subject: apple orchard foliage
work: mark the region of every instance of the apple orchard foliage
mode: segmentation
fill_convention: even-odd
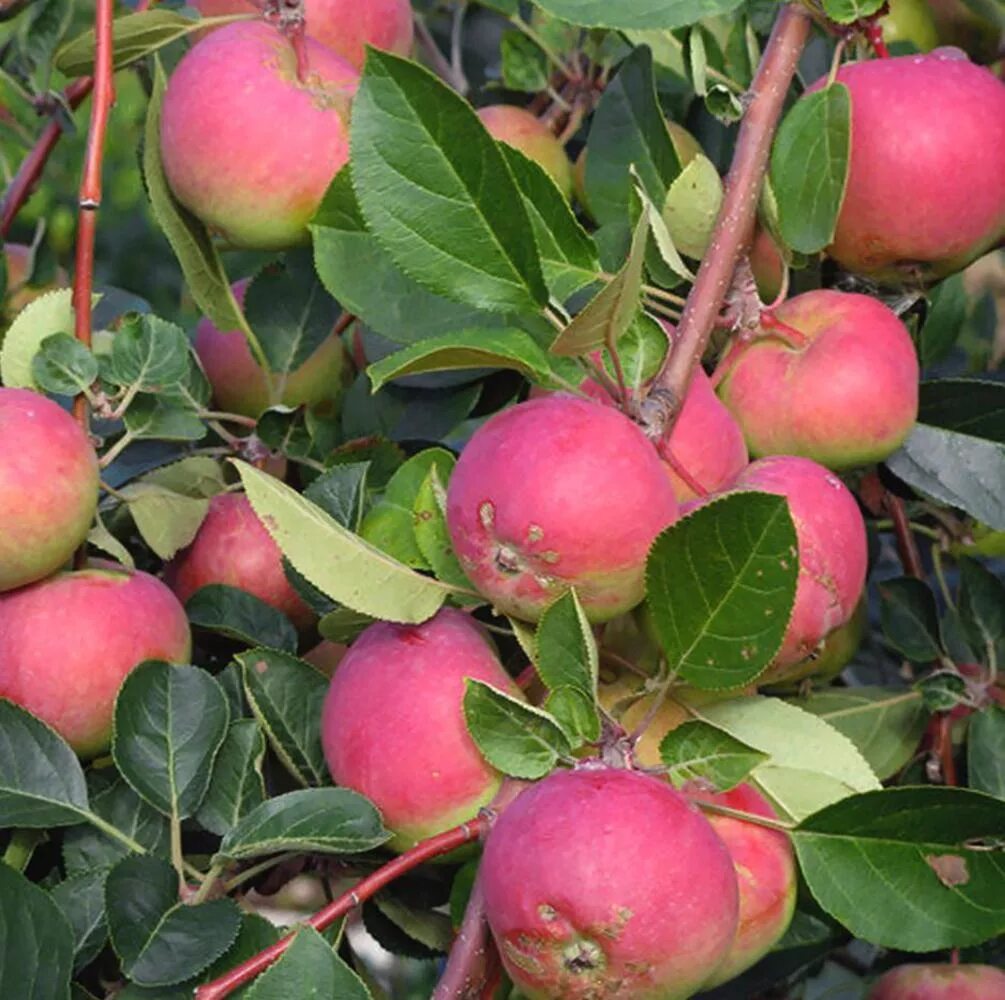
[[[647,427],[644,401],[687,325],[680,313],[703,256],[723,252],[713,233],[749,87],[780,5],[757,0],[487,0],[483,3],[307,0],[305,54],[242,0],[185,6],[116,11],[114,53],[120,101],[110,120],[90,349],[74,339],[64,207],[80,166],[80,144],[64,137],[15,226],[5,254],[5,328],[0,347],[0,998],[180,1000],[276,942],[284,932],[257,911],[293,905],[289,882],[308,874],[317,909],[403,851],[484,812],[486,840],[405,873],[330,928],[300,931],[282,958],[239,994],[254,999],[428,997],[452,952],[439,997],[873,997],[877,1000],[1005,998],[1005,695],[997,676],[1005,654],[1005,392],[999,299],[959,273],[972,260],[993,273],[1005,225],[1005,83],[983,67],[1003,26],[960,5],[954,17],[896,0],[876,28],[877,0],[823,0],[771,150],[749,260],[741,259],[709,345],[670,428]],[[92,11],[58,0],[5,13],[0,134],[8,178],[35,143],[50,92],[93,69]],[[360,928],[412,964],[375,967]],[[83,397],[98,458],[63,406]]]

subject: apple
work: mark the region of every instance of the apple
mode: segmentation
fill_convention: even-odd
[[[0,388],[0,440],[6,444],[0,450],[0,593],[38,580],[58,570],[85,540],[93,522],[98,500],[99,478],[98,458],[87,436],[70,414],[41,394],[20,388]]]
[[[884,974],[872,987],[867,1000],[1005,1000],[1005,972],[993,966],[962,964],[958,965],[929,963],[899,966]]]
[[[169,589],[152,575],[96,560],[85,569],[63,573],[21,589],[0,595],[0,695],[24,707],[55,729],[81,757],[92,758],[109,747],[115,698],[124,678],[142,662],[155,659],[184,664],[190,658],[190,632],[185,612]]]
[[[661,530],[677,519],[678,507],[671,483],[655,449],[636,424],[612,407],[562,393],[526,401],[495,414],[476,431],[461,453],[447,489],[446,519],[454,549],[470,580],[500,612],[534,622],[555,598],[574,586],[591,621],[606,621],[637,605],[644,595],[644,569],[649,547]]]
[[[204,586],[222,584],[246,591],[287,616],[300,629],[309,628],[317,618],[314,612],[299,595],[284,573],[281,552],[243,494],[223,493],[210,499],[208,512],[192,543],[176,555],[165,568],[164,579],[182,604]]]
[[[680,1000],[693,995],[715,970],[732,946],[738,924],[738,886],[730,854],[700,811],[665,781],[632,770],[607,767],[595,761],[555,772],[523,792],[499,817],[487,837],[480,872],[487,919],[509,976],[525,997],[576,1000],[619,996],[636,1000]]]
[[[413,21],[411,5],[407,0],[305,0],[305,35],[326,46],[358,70],[362,69],[365,56],[365,46],[369,45],[407,57],[411,54],[413,42]],[[204,18],[232,14],[261,14],[261,8],[249,0],[193,0],[192,5]]]
[[[492,137],[513,147],[540,165],[553,179],[567,199],[571,197],[573,185],[572,166],[562,145],[546,124],[527,110],[511,105],[491,105],[479,109],[477,113],[482,123]]]
[[[323,640],[304,654],[302,658],[330,678],[345,655],[348,649],[346,645],[328,640]]]
[[[781,252],[768,230],[763,226],[757,224],[749,253],[749,260],[759,296],[764,303],[774,303],[783,290],[785,280],[786,264]]]
[[[305,41],[309,69],[303,82],[298,79],[296,57],[292,44],[279,30],[260,20],[227,24],[200,40],[180,61],[169,80],[163,102],[160,135],[162,162],[167,179],[178,200],[231,245],[252,249],[279,250],[308,241],[307,226],[335,174],[348,161],[348,107],[359,80],[355,69],[320,43]]]
[[[277,404],[312,407],[334,400],[340,395],[350,369],[346,350],[340,338],[333,333],[296,369],[285,376],[278,373],[266,372],[256,361],[242,332],[238,330],[221,331],[205,316],[197,325],[194,340],[194,348],[212,388],[216,404],[224,411],[256,418],[269,407]],[[243,279],[232,286],[235,297],[242,306],[250,279]]]
[[[901,445],[917,421],[919,364],[910,333],[892,310],[871,296],[819,288],[789,299],[763,316],[753,340],[737,342],[718,393],[739,424],[753,456],[800,454],[836,470],[884,460]]]
[[[419,626],[379,622],[368,627],[352,644],[333,673],[322,713],[322,745],[334,783],[356,790],[373,801],[394,837],[389,846],[400,851],[471,818],[497,794],[502,776],[486,762],[468,733],[462,708],[466,678],[478,679],[514,697],[521,697],[482,628],[466,613],[447,607]]]
[[[6,312],[13,317],[32,301],[49,291],[68,286],[68,277],[63,268],[57,268],[51,284],[40,286],[31,283],[35,252],[33,248],[27,245],[7,242],[3,247],[6,267]]]
[[[928,54],[870,60],[843,65],[835,78],[849,89],[851,101],[851,151],[846,190],[829,253],[844,269],[887,283],[928,282],[956,272],[999,242],[1005,234],[1005,84],[987,69],[973,64],[958,49],[938,49]],[[818,89],[826,83],[825,77],[809,89]]]

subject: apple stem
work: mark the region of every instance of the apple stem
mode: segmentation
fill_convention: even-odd
[[[898,553],[906,573],[915,578],[921,580],[926,579],[918,547],[912,531],[912,527],[901,498],[887,491],[884,498],[886,507],[891,519],[896,539]]]
[[[804,349],[810,341],[802,332],[781,320],[770,310],[765,309],[760,313],[760,325],[763,330],[769,332],[765,335],[781,340],[793,349]]]
[[[432,995],[430,1000],[455,1000],[466,997],[477,997],[487,978],[495,956],[486,918],[485,903],[480,876],[476,876],[471,894],[458,932],[450,951],[444,971]]]
[[[716,803],[707,802],[698,798],[690,800],[701,810],[728,817],[788,834],[795,828],[794,824],[752,813],[736,809]]]
[[[882,28],[878,22],[878,18],[874,16],[866,19],[863,28],[865,36],[876,54],[879,58],[890,58],[890,53],[883,38]]]
[[[353,889],[341,895],[311,917],[307,923],[316,930],[322,931],[370,898],[397,878],[426,862],[479,839],[487,832],[493,818],[489,811],[484,811],[474,819],[421,842],[357,883]],[[291,933],[214,980],[197,988],[194,1000],[221,1000],[257,976],[280,957],[290,945],[295,935]]]
[[[699,497],[707,497],[710,491],[701,484],[674,455],[670,447],[664,444],[660,452],[662,460],[670,467],[674,474],[684,482],[691,491]]]
[[[803,6],[787,2],[779,13],[745,103],[747,107],[739,131],[734,157],[726,180],[724,196],[710,242],[710,249],[703,259],[681,317],[676,343],[654,382],[642,411],[649,435],[656,440],[663,437],[679,413],[694,369],[699,365],[729,289],[739,256],[748,250],[752,237],[754,218],[773,139],[788,90],[810,30],[811,20]]]

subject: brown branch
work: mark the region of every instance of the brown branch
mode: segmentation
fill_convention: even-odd
[[[341,895],[309,919],[307,923],[318,931],[322,931],[396,879],[425,862],[448,853],[483,836],[489,828],[492,815],[484,813],[470,821],[422,842],[391,861],[359,882],[354,889]],[[257,976],[282,955],[293,940],[294,934],[290,934],[211,982],[198,987],[195,993],[195,1000],[221,1000]]]
[[[925,575],[918,547],[902,500],[897,496],[887,491],[885,498],[885,505],[892,521],[899,555],[905,571],[908,575],[920,580],[925,580]]]
[[[738,259],[750,246],[756,209],[768,161],[772,139],[780,117],[785,98],[810,30],[810,17],[802,6],[789,2],[780,11],[751,87],[744,100],[748,104],[739,131],[735,154],[725,184],[724,197],[710,243],[681,316],[675,345],[653,385],[642,411],[649,435],[657,440],[662,437],[679,412],[693,372],[699,364],[728,291]]]
[[[485,904],[480,878],[476,877],[459,931],[450,952],[444,972],[432,995],[431,1000],[477,1000],[488,977],[493,956],[492,952],[493,946],[486,921]]]

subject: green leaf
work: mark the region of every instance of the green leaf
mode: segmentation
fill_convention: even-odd
[[[306,488],[304,495],[323,510],[339,524],[353,531],[357,531],[362,519],[368,481],[372,463],[367,461],[338,464],[321,475]]]
[[[128,431],[137,439],[155,439],[177,441],[198,441],[206,435],[207,429],[195,411],[188,406],[163,395],[149,395],[143,394],[136,397],[124,416],[124,423]]]
[[[878,587],[881,602],[880,609],[883,631],[890,644],[908,659],[918,664],[938,659],[942,652],[942,642],[935,596],[925,582],[909,577],[903,577],[881,582]]]
[[[229,723],[229,707],[223,691],[210,674],[199,668],[148,661],[134,669],[123,683],[116,700],[112,752],[116,764],[125,779],[140,796],[164,814],[184,818],[193,814],[204,797],[209,781],[213,762],[225,737]]]
[[[926,368],[948,357],[957,341],[966,319],[968,298],[961,274],[955,274],[940,282],[930,296],[931,305],[918,339],[918,350],[922,367]]]
[[[648,315],[640,312],[636,314],[631,325],[619,341],[616,348],[627,387],[636,391],[653,379],[661,368],[669,350],[670,341],[667,332],[658,322]],[[616,380],[616,372],[609,352],[604,351],[604,365],[609,375]]]
[[[231,946],[237,935],[241,919],[240,911],[233,899],[225,898],[197,905],[183,904],[178,897],[178,876],[169,863],[147,856],[135,856],[124,859],[109,873],[106,883],[106,903],[108,927],[113,946],[122,961],[123,972],[139,986],[173,986],[197,975]]]
[[[995,530],[1005,530],[1005,495],[1000,486],[1005,480],[1005,445],[918,423],[900,449],[886,460],[886,465],[895,475],[913,488],[945,504],[960,508]]]
[[[352,180],[364,218],[376,238],[401,269],[435,293],[488,310],[537,312],[548,298],[524,205],[501,152],[467,103],[429,71],[411,62],[372,48],[353,105],[351,132]]]
[[[658,257],[651,252],[647,253],[646,260],[650,270],[657,269],[656,274],[665,269],[667,273],[659,278],[667,283],[676,282],[679,277],[692,282],[695,277],[681,256],[662,214],[639,182],[635,187],[635,193],[640,203],[642,214],[647,220],[653,236],[653,243]],[[633,166],[631,172],[633,177],[638,177]]]
[[[221,466],[218,461],[207,456],[192,455],[154,470],[141,477],[140,482],[152,484],[181,495],[193,498],[210,498],[226,490],[227,486]]]
[[[217,856],[218,860],[239,860],[287,851],[344,854],[364,853],[386,842],[392,836],[383,826],[380,816],[373,804],[357,793],[345,788],[316,788],[293,791],[266,800],[237,822],[224,837]]]
[[[608,0],[535,0],[536,5],[553,15],[575,24],[584,26],[632,29],[677,28],[692,24],[703,18],[730,12],[740,5],[741,0],[617,0],[616,4]]]
[[[0,825],[4,828],[22,827],[34,829],[63,826],[79,823],[89,809],[87,791],[81,766],[76,756],[63,739],[45,724],[12,702],[0,698]]]
[[[315,505],[275,478],[243,462],[235,462],[252,506],[286,557],[307,580],[332,599],[359,612],[390,621],[420,623],[433,615],[447,598],[450,588],[430,578],[421,576],[340,525]]]
[[[1005,445],[1005,383],[975,378],[950,378],[922,383],[919,390],[919,421],[928,425]]]
[[[591,700],[596,696],[599,664],[597,647],[593,632],[574,589],[564,593],[545,610],[538,625],[535,642],[537,653],[535,664],[539,678],[550,689],[569,687],[579,690]]]
[[[547,57],[535,42],[519,31],[509,30],[504,32],[500,41],[501,67],[503,84],[507,90],[520,91],[533,94],[546,89],[549,84],[549,75]]]
[[[199,589],[186,601],[185,610],[192,625],[218,633],[250,646],[263,646],[292,653],[296,652],[298,642],[297,631],[287,616],[250,593],[228,585],[210,584]]]
[[[467,728],[485,759],[495,768],[514,777],[534,780],[543,777],[553,769],[560,758],[571,753],[571,747],[563,729],[549,713],[511,697],[484,683],[466,677],[463,707]]]
[[[969,727],[967,745],[967,774],[969,787],[1005,800],[1005,708],[992,704],[972,716]]]
[[[859,750],[877,776],[882,780],[892,777],[908,763],[916,752],[928,718],[921,696],[917,691],[891,688],[861,686],[847,689],[828,689],[790,701],[795,706],[820,718],[846,736]]]
[[[157,556],[164,560],[170,559],[179,551],[193,542],[209,508],[209,499],[187,496],[163,487],[152,481],[137,481],[122,488],[119,492],[124,497],[136,527],[145,542]]]
[[[166,78],[159,58],[155,58],[152,87],[144,130],[142,157],[143,176],[153,215],[168,240],[183,272],[186,286],[199,310],[220,330],[241,330],[253,346],[253,353],[261,354],[254,337],[232,292],[229,279],[215,245],[205,226],[175,200],[167,181],[160,155],[160,125]]]
[[[425,372],[476,369],[484,367],[505,368],[517,371],[534,381],[548,383],[551,377],[551,367],[546,354],[528,334],[518,328],[463,330],[426,339],[387,356],[366,368],[374,393],[391,380],[401,376]]]
[[[770,758],[768,754],[750,747],[722,730],[702,721],[692,720],[667,733],[660,744],[660,753],[663,763],[668,769],[670,780],[678,786],[692,780],[708,781],[719,791],[729,790],[745,780],[753,769]]]
[[[882,947],[922,952],[974,945],[1005,932],[1005,871],[1000,844],[1005,824],[1005,802],[967,790],[928,786],[891,789],[858,795],[831,806],[804,820],[792,835],[802,874],[817,902],[856,936]]]
[[[760,696],[745,697],[703,706],[688,705],[694,716],[728,733],[748,746],[769,755],[769,759],[754,769],[750,776],[785,814],[798,820],[831,803],[853,794],[878,788],[879,784],[864,758],[849,739],[822,720],[779,699]]]
[[[638,220],[633,235],[628,259],[611,281],[607,283],[557,336],[550,347],[551,353],[562,356],[579,356],[605,345],[614,345],[630,327],[635,317],[640,300],[646,240],[651,218],[644,212]]]
[[[240,820],[266,799],[262,767],[266,747],[262,731],[255,720],[239,719],[232,722],[214,763],[209,786],[196,814],[197,821],[205,829],[220,836],[227,834]]]
[[[884,0],[822,0],[824,12],[829,19],[840,24],[849,24],[874,14],[884,6]]]
[[[669,188],[661,215],[674,245],[685,255],[697,259],[704,255],[716,221],[723,196],[722,181],[715,167],[707,157],[699,153],[685,166]]]
[[[42,388],[35,380],[33,372],[33,360],[43,344],[49,337],[59,333],[70,335],[74,329],[74,312],[72,306],[72,292],[69,288],[46,293],[29,303],[18,315],[5,332],[0,350],[0,380],[7,388]]]
[[[318,629],[323,638],[336,643],[349,644],[357,638],[359,634],[376,620],[368,616],[359,614],[347,608],[338,607],[325,614],[319,622]]]
[[[107,940],[104,891],[107,870],[102,868],[69,877],[52,888],[50,895],[72,928],[74,946],[73,969],[79,971],[95,959]]]
[[[1005,637],[1005,585],[999,577],[981,564],[970,559],[960,559],[958,563],[960,574],[960,588],[958,606],[961,627],[967,642],[975,656],[988,665],[996,661],[998,646]]]
[[[925,706],[931,712],[949,712],[967,699],[967,687],[965,679],[959,674],[948,670],[944,670],[933,673],[919,681],[916,685]]]
[[[0,996],[21,1000],[68,1000],[73,957],[74,934],[61,910],[45,891],[8,866],[0,863]]]
[[[67,333],[57,333],[45,338],[40,345],[38,353],[32,358],[32,378],[35,384],[49,394],[74,395],[88,389],[98,378],[98,362],[92,353],[79,340]]]
[[[301,786],[328,784],[330,780],[321,744],[320,724],[322,705],[328,686],[328,679],[305,662],[287,654],[265,649],[256,649],[236,655],[242,668],[246,695],[251,709],[284,767]]]
[[[748,684],[768,667],[781,645],[793,605],[799,570],[796,532],[784,497],[746,491],[727,495],[697,509],[665,530],[653,543],[647,563],[647,600],[656,634],[672,671],[677,671],[688,683],[706,689],[722,689]]]
[[[446,503],[446,491],[435,464],[427,474],[416,495],[413,507],[415,543],[437,579],[457,588],[474,589],[455,554],[447,526],[445,513]],[[457,597],[465,603],[470,599]]]
[[[542,706],[560,725],[567,737],[570,747],[577,749],[585,743],[597,741],[601,734],[601,727],[594,697],[580,689],[570,686],[561,686],[550,690]]]
[[[241,925],[235,942],[200,976],[202,982],[209,982],[234,968],[242,962],[254,956],[277,941],[281,935],[280,928],[258,914],[245,912],[242,916]],[[249,986],[235,991],[232,995],[236,998],[246,999]],[[191,1000],[186,994],[185,1000]]]
[[[657,205],[663,205],[670,185],[680,172],[680,163],[670,138],[662,111],[656,97],[651,52],[645,45],[635,48],[621,64],[617,74],[604,91],[594,116],[587,142],[585,185],[590,210],[599,223],[623,222],[628,216],[633,184],[628,169],[634,167],[647,194]],[[674,4],[653,0],[653,7],[666,9]],[[629,4],[621,0],[616,6],[625,7]],[[601,0],[598,5],[613,6]]]
[[[112,559],[131,570],[135,569],[135,561],[129,551],[108,529],[98,513],[95,518],[95,522],[87,537],[87,544],[112,557]]]
[[[115,333],[109,357],[108,377],[118,385],[135,386],[142,392],[157,393],[174,387],[188,379],[191,363],[191,356],[188,339],[181,327],[145,313],[128,321]]]
[[[371,994],[359,978],[313,927],[302,927],[297,932],[294,940],[277,963],[269,968],[249,989],[246,1000],[290,1000],[293,996],[300,1000],[370,1000]]]
[[[834,83],[799,100],[784,117],[775,139],[771,156],[770,174],[772,187],[777,197],[781,234],[788,247],[811,255],[827,246],[833,237],[846,186],[850,149],[850,95],[845,84]]]
[[[314,267],[312,251],[306,249],[287,253],[280,260],[271,262],[258,272],[247,287],[244,302],[245,317],[260,341],[270,370],[282,374],[287,374],[299,368],[331,334],[341,310],[337,301],[325,290]]]

